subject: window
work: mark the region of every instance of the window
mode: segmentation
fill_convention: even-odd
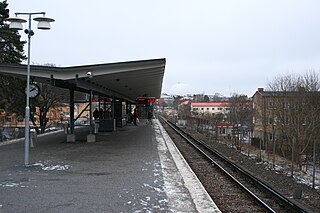
[[[220,134],[226,134],[226,129],[224,128],[220,128]]]
[[[298,124],[298,118],[293,118],[292,121],[293,126],[294,125]]]
[[[215,108],[212,108],[212,110],[215,110]]]
[[[273,118],[271,116],[269,119],[269,124],[272,125],[273,123]]]
[[[284,108],[287,109],[289,108],[289,102],[285,102],[284,104]]]
[[[201,108],[201,110],[204,110],[204,108]]]
[[[273,108],[273,104],[274,106],[273,102],[270,101],[268,104],[269,109],[270,108]]]
[[[273,134],[269,134],[269,141],[272,141],[273,139]]]
[[[229,108],[225,108],[225,110],[229,111],[231,109]]]
[[[198,108],[193,108],[193,112],[194,111],[198,110]]]
[[[206,109],[209,110],[209,108]]]
[[[5,122],[11,122],[12,121],[12,117],[10,116],[6,116],[5,118]]]
[[[223,108],[219,107],[218,110],[223,110]]]
[[[302,119],[302,125],[304,125],[304,127],[307,123],[307,119],[305,117],[303,118]]]
[[[285,119],[285,124],[288,125],[289,125],[289,118],[287,116]]]

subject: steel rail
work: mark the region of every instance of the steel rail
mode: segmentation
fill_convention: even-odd
[[[213,149],[204,143],[194,138],[190,135],[182,130],[181,128],[177,127],[174,123],[167,119],[161,116],[160,118],[168,124],[171,128],[185,139],[190,143],[202,153],[215,165],[224,172],[239,185],[242,187],[242,184],[237,180],[230,174],[225,170],[215,161],[210,157],[201,149],[192,142],[194,142],[204,147],[208,151],[216,155],[231,166],[231,167],[235,169],[250,179],[263,189],[265,190],[277,198],[281,202],[290,207],[297,212],[306,213],[313,213],[313,211],[292,199],[286,197],[266,183],[260,179],[256,177],[248,171],[235,163],[216,150]],[[260,202],[261,199],[255,196],[250,190],[243,186],[245,191],[246,191],[258,201],[262,205],[268,210],[272,212],[276,212],[263,202]]]
[[[184,133],[180,132],[181,130],[176,128],[176,126],[169,122],[166,122],[170,127],[182,137],[190,144],[196,149],[203,154],[206,158],[208,160],[222,171],[227,177],[231,179],[238,185],[246,192],[252,197],[261,205],[267,210],[273,213],[276,213],[276,211],[274,210],[269,206],[262,200],[252,192],[245,186],[239,181],[234,177],[226,170],[221,166],[213,159],[200,148],[192,141],[193,139],[191,140]]]

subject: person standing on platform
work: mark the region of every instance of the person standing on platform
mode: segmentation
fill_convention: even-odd
[[[138,126],[137,125],[138,113],[138,112],[137,108],[135,108],[133,112],[133,121],[134,125]]]
[[[100,114],[97,108],[96,108],[93,113],[93,116],[96,121],[99,117],[99,113]]]
[[[152,124],[152,120],[151,120],[153,116],[152,110],[150,109],[149,108],[147,116],[148,120],[148,122],[146,123]]]
[[[99,114],[99,119],[104,119],[104,114],[105,114],[103,109],[101,108],[100,107]]]

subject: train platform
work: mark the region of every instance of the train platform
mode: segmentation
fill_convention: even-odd
[[[220,212],[197,178],[187,164],[157,119],[153,119],[151,124],[143,120],[137,126],[128,125],[113,132],[99,132],[96,142],[90,143],[86,142],[86,138],[89,132],[88,128],[84,127],[75,129],[76,143],[66,143],[66,136],[63,131],[55,132],[39,136],[34,148],[30,148],[30,165],[27,167],[23,165],[24,159],[24,149],[23,138],[8,144],[0,143],[0,213],[15,212],[109,212]]]

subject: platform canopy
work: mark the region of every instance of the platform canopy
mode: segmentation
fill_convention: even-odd
[[[39,82],[51,84],[60,87],[88,93],[92,90],[93,93],[108,96],[114,96],[134,103],[137,97],[150,97],[159,98],[161,94],[162,85],[166,61],[163,57],[162,59],[157,59],[134,61],[111,63],[87,65],[80,66],[60,67],[45,66],[31,65],[31,80],[35,82]],[[27,74],[27,65],[17,64],[0,64],[0,74],[4,74],[24,78]]]

